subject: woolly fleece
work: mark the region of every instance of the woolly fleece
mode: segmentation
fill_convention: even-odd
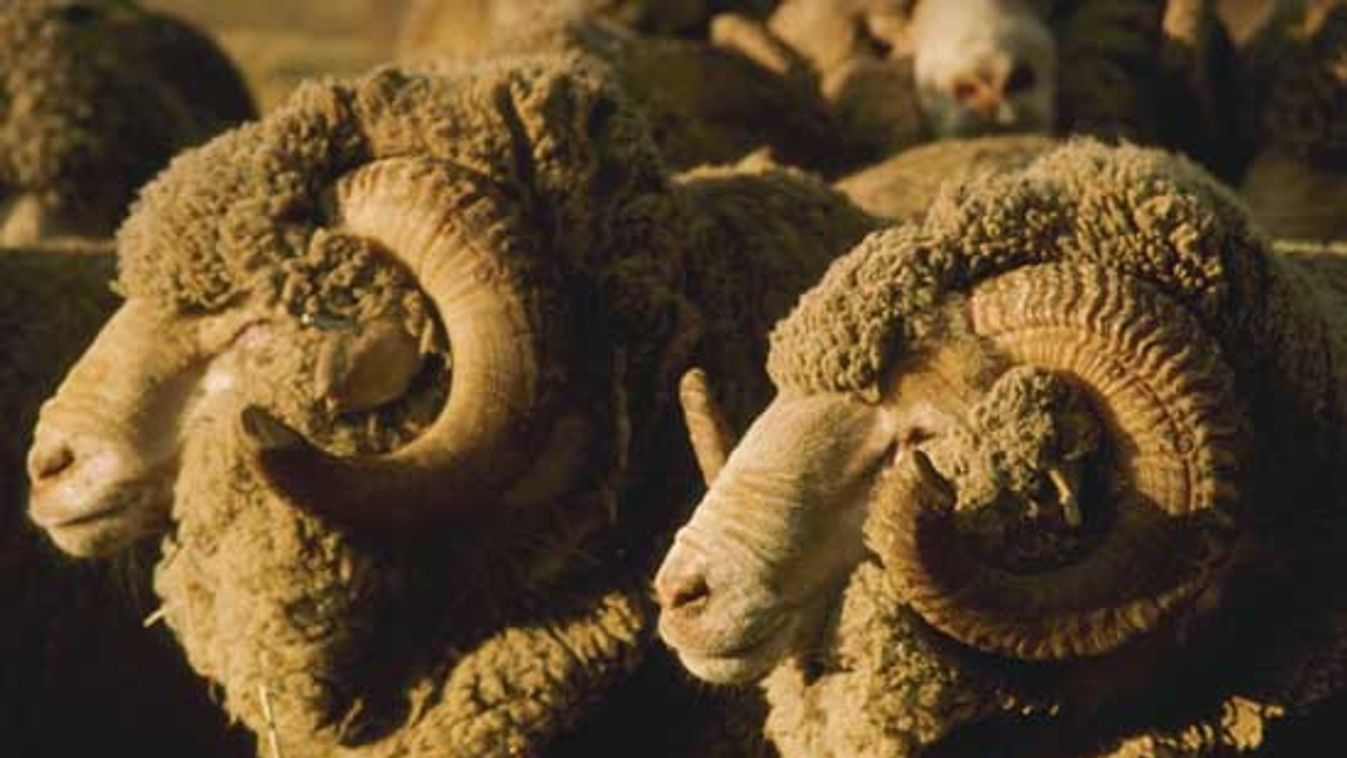
[[[254,106],[238,72],[211,40],[185,24],[117,0],[6,0],[0,15],[0,188],[5,192],[35,192],[45,210],[80,220],[79,230],[91,236],[110,235],[132,200],[135,189],[163,167],[173,154],[255,114]]]

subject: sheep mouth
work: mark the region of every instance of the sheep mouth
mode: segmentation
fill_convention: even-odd
[[[117,552],[138,539],[165,529],[171,505],[170,489],[162,485],[139,482],[131,486],[123,485],[95,494],[68,488],[35,488],[30,496],[29,517],[37,525],[45,530],[58,547],[71,554],[89,557]]]
[[[796,634],[796,624],[791,623],[788,616],[776,614],[766,623],[756,624],[744,634],[721,644],[699,644],[691,630],[675,628],[661,618],[660,635],[675,652],[686,669],[700,679],[715,684],[738,684],[754,682],[763,677],[787,654]]]
[[[30,510],[33,521],[44,529],[52,530],[57,529],[67,529],[85,526],[112,518],[127,511],[130,506],[129,502],[125,500],[117,500],[94,509],[72,514],[60,511],[48,512],[39,503],[35,503]]]

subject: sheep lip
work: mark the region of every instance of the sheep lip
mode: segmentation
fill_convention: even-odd
[[[779,639],[779,635],[765,634],[744,645],[737,645],[732,650],[718,651],[699,651],[675,646],[675,651],[683,665],[694,675],[706,681],[721,684],[740,684],[754,682],[766,675],[777,664],[777,656],[771,654]]]
[[[730,684],[755,681],[765,675],[777,662],[779,649],[792,637],[790,625],[779,623],[761,625],[750,634],[734,640],[728,640],[723,644],[699,645],[685,629],[673,628],[662,620],[660,633],[665,642],[674,650],[685,667],[696,676],[710,682]]]
[[[46,529],[62,529],[83,526],[93,522],[105,520],[121,513],[127,510],[128,505],[125,501],[117,500],[95,509],[72,513],[53,509],[52,513],[44,509],[36,500],[30,509],[31,517],[38,525]]]

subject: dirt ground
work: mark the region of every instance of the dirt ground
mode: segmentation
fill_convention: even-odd
[[[358,73],[389,58],[397,25],[409,0],[143,0],[145,5],[173,13],[210,30],[244,70],[264,110],[275,105],[302,79],[321,74],[344,75]],[[1256,24],[1272,0],[1217,0],[1218,6],[1237,37]]]

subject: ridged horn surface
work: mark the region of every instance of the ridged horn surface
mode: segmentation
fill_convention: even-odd
[[[1105,269],[1084,265],[1047,265],[1021,268],[975,287],[965,306],[972,331],[1015,364],[1048,369],[1083,392],[1102,429],[1104,449],[1084,462],[1092,483],[1080,506],[1092,535],[1085,551],[1061,563],[1030,571],[995,564],[972,548],[957,528],[954,502],[930,496],[941,487],[918,476],[891,475],[879,484],[889,498],[886,561],[901,580],[910,603],[930,624],[956,639],[984,651],[1026,659],[1047,660],[1104,654],[1168,621],[1200,601],[1222,572],[1232,532],[1229,519],[1238,490],[1238,463],[1247,447],[1247,427],[1231,373],[1216,345],[1190,313],[1149,284]]]
[[[710,386],[706,373],[700,367],[686,371],[681,380],[679,390],[680,400],[693,451],[706,484],[709,488],[724,465],[736,441]]]
[[[345,523],[361,525],[413,524],[460,512],[493,501],[524,468],[541,433],[525,435],[521,430],[538,428],[539,338],[531,293],[521,288],[519,240],[519,222],[511,213],[512,205],[464,169],[423,158],[393,158],[373,162],[340,178],[333,189],[333,222],[345,232],[374,241],[408,269],[436,309],[452,350],[452,374],[446,407],[419,437],[391,454],[341,459],[311,445],[297,434],[258,434],[251,431],[276,426],[280,421],[260,419],[255,408],[244,427],[250,432],[261,468],[270,482],[297,505]]]

